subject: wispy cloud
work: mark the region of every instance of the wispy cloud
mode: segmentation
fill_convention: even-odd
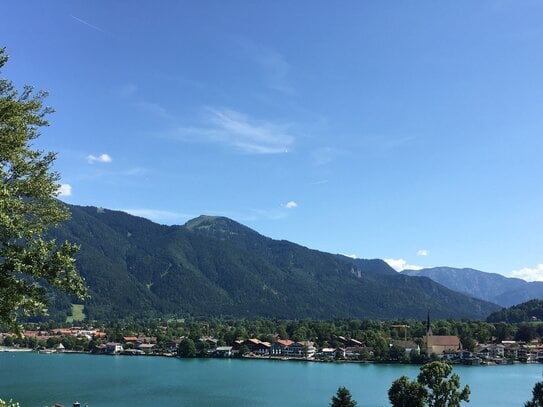
[[[417,251],[417,255],[420,256],[428,256],[429,254],[428,250],[424,249],[421,249]]]
[[[120,87],[119,91],[119,95],[123,97],[128,97],[132,96],[136,94],[138,90],[138,86],[132,83],[128,83]]]
[[[87,158],[88,163],[92,164],[96,162],[101,163],[108,163],[112,162],[112,157],[108,154],[104,153],[98,156],[90,155],[88,155]]]
[[[171,120],[175,120],[174,116],[169,113],[167,109],[160,105],[156,103],[144,101],[134,103],[137,107],[147,113],[157,117],[157,118]]]
[[[326,180],[320,180],[308,183],[310,184],[308,185],[321,185],[326,184],[330,181],[325,179]]]
[[[130,214],[136,216],[143,217],[158,223],[163,223],[170,224],[186,220],[195,217],[194,215],[170,211],[145,208],[127,208],[123,209],[119,209],[119,210]]]
[[[72,186],[69,184],[61,184],[58,189],[57,192],[57,196],[62,197],[71,196],[72,194]]]
[[[262,45],[249,41],[242,41],[241,45],[243,49],[248,55],[261,69],[265,78],[266,86],[272,89],[288,94],[296,94],[295,90],[289,80],[289,73],[291,69],[291,65],[287,61],[283,54],[275,50]]]
[[[245,153],[254,154],[274,154],[287,153],[289,147],[294,143],[294,137],[288,133],[288,125],[284,125],[262,120],[257,120],[237,111],[223,108],[207,108],[207,125],[202,127],[181,127],[176,130],[177,138],[183,140],[220,143],[230,146]]]
[[[120,174],[126,176],[139,176],[146,175],[150,172],[148,169],[140,167],[135,167],[125,170],[121,171]]]
[[[406,260],[399,258],[401,259],[394,259],[388,258],[390,259],[384,259],[385,262],[394,269],[399,272],[406,269],[419,270],[423,268],[423,267],[415,265],[412,265],[408,264]]]
[[[71,18],[88,27],[95,30],[105,34],[107,34],[107,32],[101,28],[90,23],[84,20],[73,15],[70,15]]]
[[[298,206],[297,202],[293,201],[290,201],[288,202],[283,206],[288,209],[292,209],[298,207]]]
[[[343,153],[343,152],[335,148],[327,147],[322,147],[316,149],[311,152],[311,157],[313,161],[314,165],[319,166],[325,165],[335,160],[339,156]]]
[[[528,267],[523,268],[519,270],[515,270],[511,272],[511,277],[520,278],[530,282],[535,281],[543,281],[543,265],[541,263],[532,268]]]

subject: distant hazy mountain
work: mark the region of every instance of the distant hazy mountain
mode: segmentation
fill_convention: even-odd
[[[532,299],[543,299],[543,282],[532,282],[530,283],[518,278],[507,278],[500,274],[483,272],[478,270],[467,268],[462,269],[447,267],[436,267],[418,270],[405,270],[401,273],[412,276],[422,276],[427,277],[453,290],[467,294],[473,297],[481,299],[498,304],[505,307],[525,302]]]
[[[471,298],[448,289],[427,278],[414,278],[397,273],[381,260],[364,260],[312,250],[288,241],[270,239],[232,220],[222,217],[201,216],[188,222],[183,226],[165,226],[121,212],[90,207],[70,206],[73,218],[51,233],[58,239],[72,241],[82,246],[77,258],[77,266],[89,286],[91,297],[85,304],[85,311],[90,318],[108,319],[168,315],[296,318],[424,318],[429,308],[435,318],[484,318],[498,308],[493,304]]]

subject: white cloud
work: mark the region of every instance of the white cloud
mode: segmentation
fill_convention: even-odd
[[[104,163],[108,163],[112,162],[112,157],[109,155],[105,153],[102,154],[98,156],[90,155],[87,156],[87,161],[91,164],[93,164],[95,162]]]
[[[61,184],[58,189],[57,192],[57,196],[61,197],[66,196],[71,196],[72,194],[72,186],[69,184]]]
[[[342,253],[341,255],[354,259],[357,259],[358,257],[357,255],[353,254],[348,254]]]
[[[413,265],[407,264],[407,261],[403,259],[384,259],[385,262],[394,269],[399,272],[406,269],[419,270],[423,268],[424,267]]]
[[[294,201],[291,201],[287,202],[284,206],[289,209],[292,209],[298,207],[298,204]]]
[[[213,142],[225,144],[230,146],[240,151],[251,154],[271,154],[286,153],[294,141],[294,138],[287,131],[288,126],[261,120],[256,120],[234,110],[221,108],[222,109],[208,108],[208,113],[207,117],[208,125],[204,127],[182,127],[177,129],[178,138],[183,140]]]
[[[511,277],[520,278],[530,282],[535,281],[543,281],[543,264],[541,263],[536,265],[536,266],[532,268],[526,267],[519,270],[515,270],[511,272]]]
[[[424,249],[421,249],[417,251],[417,255],[420,256],[428,256],[429,253],[428,250]]]
[[[130,209],[119,209],[119,210],[135,216],[143,217],[159,223],[165,223],[169,224],[189,219],[195,217],[189,214],[179,213],[171,211],[160,210],[145,208],[132,208]]]

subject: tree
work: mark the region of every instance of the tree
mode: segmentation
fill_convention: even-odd
[[[392,361],[400,361],[405,358],[405,349],[397,345],[393,344],[393,345],[389,347],[388,354],[388,359]]]
[[[427,396],[427,392],[419,382],[415,381],[410,381],[408,377],[403,376],[394,381],[388,392],[389,399],[393,407],[423,407]]]
[[[17,402],[15,402],[12,400],[7,401],[7,402],[1,399],[0,400],[0,407],[20,407],[20,404]]]
[[[193,340],[189,338],[185,338],[179,345],[178,350],[178,356],[185,358],[189,358],[197,356],[196,355],[196,349],[195,344]]]
[[[336,393],[332,398],[331,407],[354,407],[358,404],[354,399],[353,401],[350,391],[344,387],[339,387]]]
[[[514,339],[518,341],[529,342],[536,337],[536,329],[531,325],[527,324],[523,324],[518,327],[518,328],[517,332]]]
[[[65,242],[59,245],[45,237],[47,230],[70,218],[68,209],[56,199],[59,189],[59,174],[50,169],[57,155],[33,148],[32,143],[40,134],[40,128],[49,125],[45,117],[53,110],[42,105],[46,92],[35,92],[31,86],[25,86],[22,92],[17,91],[11,81],[0,78],[0,322],[6,323],[10,328],[20,334],[21,329],[17,322],[17,317],[41,313],[46,310],[47,296],[42,282],[70,293],[82,300],[87,292],[84,283],[76,270],[74,256],[78,249],[76,245]],[[0,48],[0,70],[8,60],[4,48]]]
[[[528,401],[524,404],[524,407],[543,407],[543,382],[539,382],[534,385],[532,392],[532,400]]]
[[[419,407],[423,406],[436,407],[458,407],[462,401],[469,401],[469,386],[465,386],[460,392],[460,380],[458,375],[454,374],[451,375],[452,367],[446,363],[439,361],[435,361],[427,364],[421,367],[420,372],[416,380],[410,382],[408,378],[404,376],[394,381],[388,393],[389,399],[394,407]]]
[[[242,345],[239,350],[239,355],[242,356],[246,355],[250,353],[250,350],[248,346],[246,345]]]
[[[449,377],[452,371],[452,367],[448,364],[440,361],[435,361],[421,367],[420,372],[416,380],[428,389],[427,401],[429,407],[455,407],[459,406],[461,401],[469,401],[469,395],[470,393],[469,386],[465,386],[462,391],[458,391],[460,387],[460,379],[458,375],[454,374]]]

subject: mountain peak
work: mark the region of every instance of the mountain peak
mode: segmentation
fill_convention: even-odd
[[[210,237],[218,238],[222,240],[238,237],[252,237],[261,236],[259,233],[227,217],[219,216],[201,215],[185,223],[184,227],[189,230],[196,233]]]
[[[217,216],[205,215],[201,215],[197,217],[190,220],[186,222],[184,226],[191,231],[196,229],[209,227],[213,224],[217,222],[235,222],[225,217]]]

